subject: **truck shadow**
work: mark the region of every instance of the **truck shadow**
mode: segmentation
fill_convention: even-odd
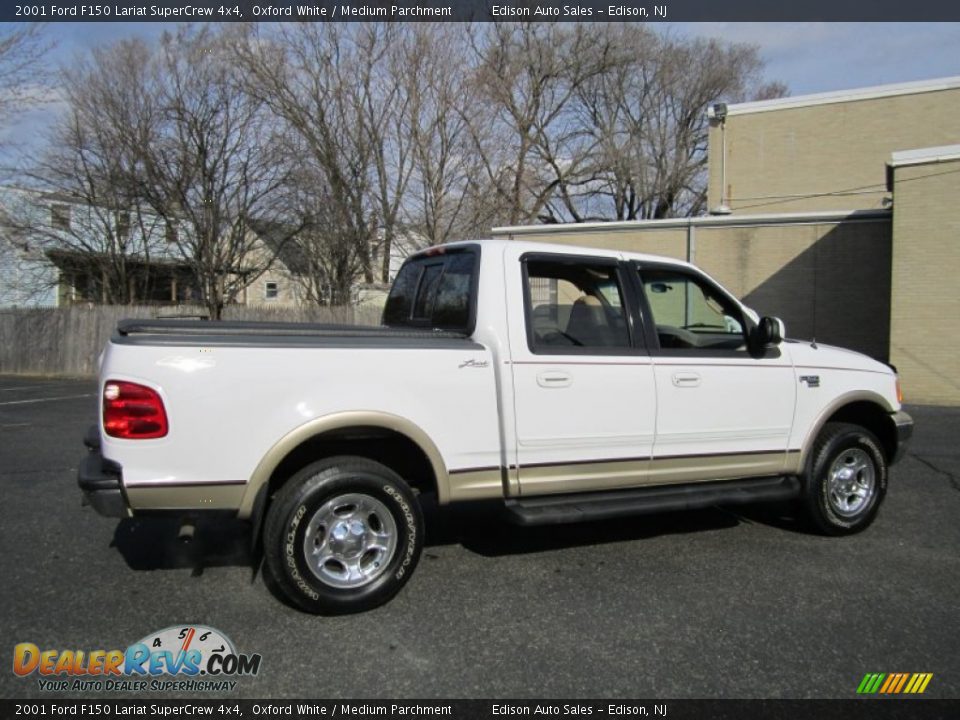
[[[713,507],[705,509],[625,517],[612,520],[526,527],[510,523],[501,505],[476,503],[468,507],[439,508],[425,501],[424,510],[427,527],[426,546],[459,544],[468,550],[484,556],[500,556],[542,552],[580,546],[633,541],[668,535],[685,534],[733,528],[743,523],[755,523],[795,532],[806,532],[800,521],[794,517],[789,504],[774,504],[729,508]]]
[[[116,548],[131,569],[145,571],[163,569],[190,569],[193,576],[200,576],[205,568],[228,566],[250,566],[254,562],[249,535],[250,524],[223,516],[201,518],[196,521],[193,539],[187,542],[177,538],[181,522],[178,517],[147,517],[127,518],[119,522],[115,530],[111,547]]]
[[[521,555],[581,546],[632,541],[667,535],[686,534],[733,528],[743,523],[756,523],[794,532],[806,532],[806,528],[794,516],[788,503],[725,508],[715,507],[699,510],[628,517],[605,521],[529,527],[522,527],[509,522],[502,506],[495,503],[474,503],[468,506],[439,508],[430,496],[423,496],[422,504],[427,527],[426,547],[459,544],[469,551],[485,556]],[[205,568],[229,566],[258,567],[261,555],[251,548],[250,523],[223,516],[202,517],[196,520],[194,538],[187,543],[178,539],[180,518],[148,516],[121,520],[117,526],[111,543],[132,570],[189,569],[194,577],[201,576]]]

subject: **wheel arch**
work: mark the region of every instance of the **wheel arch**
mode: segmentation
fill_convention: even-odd
[[[276,442],[260,461],[250,478],[237,514],[242,519],[252,518],[257,525],[266,506],[269,492],[298,470],[311,462],[335,455],[353,455],[379,461],[404,476],[400,469],[415,468],[420,481],[410,483],[421,489],[436,490],[438,503],[448,503],[450,493],[448,472],[439,450],[424,430],[410,420],[388,413],[377,411],[350,411],[317,418],[298,427]],[[371,450],[370,441],[377,441],[376,449]]]
[[[897,447],[897,430],[891,414],[897,410],[886,398],[879,394],[861,391],[843,395],[837,398],[822,411],[804,439],[798,466],[800,473],[805,471],[813,447],[824,426],[829,422],[844,422],[858,425],[872,432],[880,442],[885,458],[889,463],[895,455]]]

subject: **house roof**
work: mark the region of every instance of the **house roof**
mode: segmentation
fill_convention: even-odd
[[[256,218],[249,220],[249,226],[260,239],[292,273],[301,275],[310,274],[310,265],[307,255],[296,238],[297,229],[287,224],[267,219]]]

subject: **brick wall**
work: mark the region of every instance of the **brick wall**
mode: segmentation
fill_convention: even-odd
[[[900,371],[907,401],[940,404],[960,404],[960,211],[960,159],[949,162],[919,164],[894,168],[895,210],[893,224],[893,255],[891,341],[891,359]]]
[[[800,212],[883,207],[883,198],[890,196],[885,187],[885,167],[892,151],[960,143],[960,87],[950,89],[738,114],[733,105],[725,123],[726,151],[727,204],[737,213]],[[715,121],[709,135],[709,163],[708,208],[716,207],[721,201],[721,129]]]

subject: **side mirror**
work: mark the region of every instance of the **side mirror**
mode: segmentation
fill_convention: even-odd
[[[785,327],[783,321],[776,317],[764,316],[760,320],[755,330],[757,345],[760,347],[770,347],[779,345],[782,341],[785,334]]]

